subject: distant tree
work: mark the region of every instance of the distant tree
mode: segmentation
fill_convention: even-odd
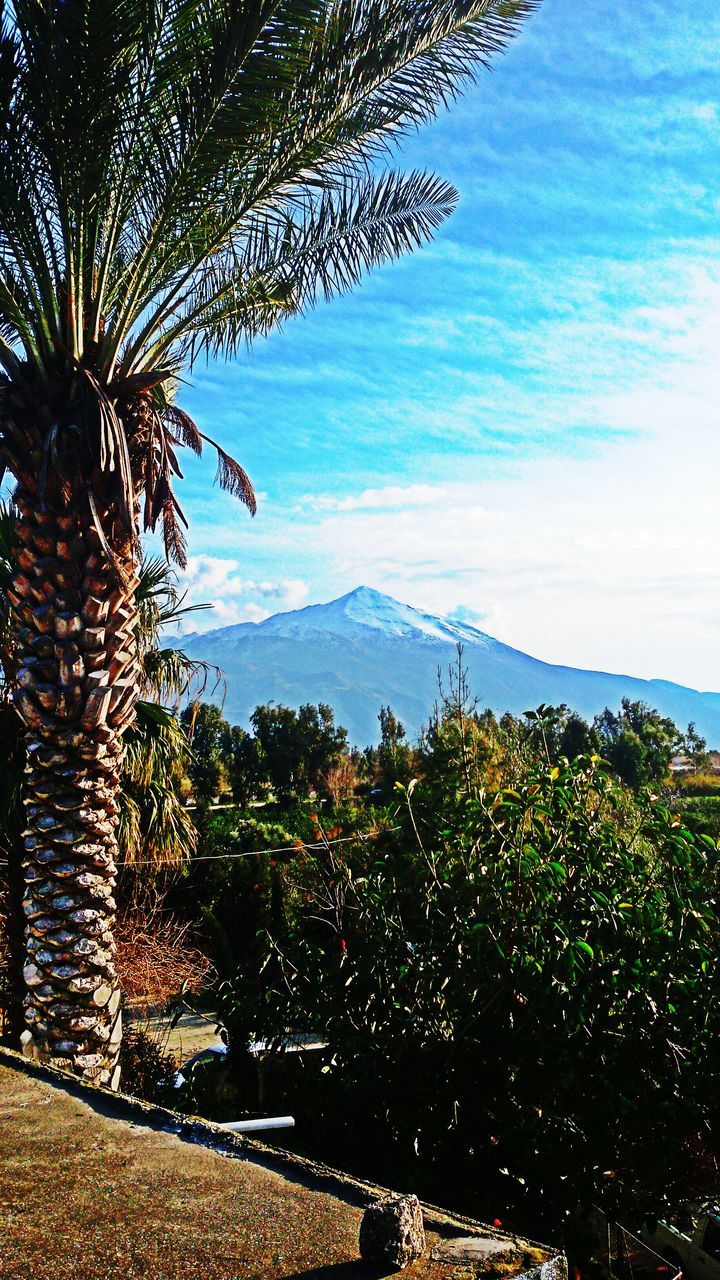
[[[684,737],[674,722],[643,702],[622,698],[620,713],[615,714],[608,707],[594,719],[594,727],[598,735],[601,753],[619,777],[636,792],[645,786],[658,786],[666,779],[673,755],[684,747]]]
[[[328,770],[336,766],[347,754],[347,731],[341,726],[336,726],[333,711],[329,705],[321,703],[316,706],[308,704],[300,707],[297,717],[300,757],[300,775],[303,785],[312,787],[319,792],[323,792],[323,779]]]
[[[698,734],[694,722],[690,722],[685,735],[684,746],[684,752],[691,761],[696,772],[704,772],[710,767],[710,755],[707,749],[707,742],[705,738]]]
[[[389,706],[382,706],[379,715],[381,738],[377,753],[378,782],[389,792],[397,782],[407,783],[411,775],[413,759],[413,752],[406,739],[406,731]]]
[[[259,705],[252,714],[251,722],[257,743],[260,769],[263,775],[281,798],[292,794],[295,788],[300,765],[299,756],[296,712],[283,706]]]
[[[571,762],[581,755],[597,754],[599,747],[599,740],[597,732],[593,726],[575,712],[569,711],[561,729],[560,738],[558,745],[558,756],[567,758]]]
[[[228,783],[234,803],[244,805],[253,797],[261,780],[257,742],[255,738],[238,725],[226,726],[221,736],[220,750]]]
[[[361,751],[353,749],[353,757],[360,777],[365,785],[371,787],[376,784],[379,774],[379,767],[378,748],[369,744]]]
[[[532,749],[543,754],[550,763],[554,764],[562,758],[573,760],[582,755],[596,754],[599,750],[600,742],[597,730],[565,704],[557,706],[541,704],[537,708],[524,714],[526,738]]]
[[[463,646],[458,644],[455,662],[449,666],[446,680],[438,670],[439,699],[427,727],[421,736],[418,758],[419,770],[426,779],[434,785],[438,793],[457,791],[458,786],[467,796],[486,783],[489,775],[498,763],[501,753],[497,721],[491,710],[479,711],[477,700],[470,692],[466,669],[463,664]]]
[[[347,734],[345,729],[335,725],[333,710],[322,702],[316,706],[305,704],[296,712],[288,707],[267,705],[257,707],[250,718],[257,742],[259,766],[277,794],[284,798],[314,789],[322,792],[325,777],[347,752]]]
[[[181,714],[181,723],[186,733],[191,748],[191,757],[188,769],[196,802],[201,805],[209,803],[217,796],[224,778],[223,745],[227,740],[230,729],[219,708],[212,704],[195,701],[184,708]]]

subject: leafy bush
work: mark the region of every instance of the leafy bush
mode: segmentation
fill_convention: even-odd
[[[241,817],[235,810],[211,814],[201,830],[200,852],[209,860],[190,863],[187,876],[174,888],[173,901],[179,910],[201,919],[207,944],[218,972],[223,978],[251,966],[257,951],[257,934],[263,931],[276,929],[285,916],[287,908],[282,868],[293,860],[296,849],[302,848],[302,841],[285,824],[263,818]]]
[[[708,834],[716,840],[720,839],[720,794],[683,798],[678,801],[678,808],[685,821],[696,829]]]
[[[717,1126],[720,1102],[715,1056],[720,1031],[717,898],[718,856],[714,840],[687,829],[665,806],[644,798],[637,804],[613,782],[596,757],[550,767],[533,764],[511,787],[489,795],[471,785],[442,803],[435,788],[410,787],[394,832],[360,843],[343,857],[329,849],[306,866],[297,914],[269,934],[262,982],[254,991],[241,981],[233,996],[242,1026],[270,1036],[294,1030],[318,1032],[331,1043],[332,1058],[326,1073],[307,1080],[304,1117],[325,1152],[377,1176],[410,1182],[419,1190],[492,1216],[522,1213],[523,1226],[554,1224],[595,1186],[601,1171],[613,1170],[626,1182],[659,1192],[687,1135]]]

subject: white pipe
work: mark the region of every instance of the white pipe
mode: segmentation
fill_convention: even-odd
[[[295,1126],[294,1116],[282,1116],[280,1117],[270,1117],[259,1119],[244,1120],[224,1123],[219,1126],[224,1129],[237,1132],[251,1132],[265,1130],[291,1128]]]

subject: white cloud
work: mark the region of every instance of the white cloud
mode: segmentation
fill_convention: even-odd
[[[300,607],[307,599],[308,587],[303,580],[296,578],[283,578],[276,581],[244,578],[240,572],[240,562],[236,559],[205,555],[189,557],[186,570],[179,575],[179,588],[186,592],[188,605],[211,604],[212,608],[188,615],[184,627],[185,631],[202,631],[242,622],[259,622],[273,613]]]
[[[368,488],[356,495],[341,497],[325,494],[304,496],[298,505],[300,510],[339,511],[352,511],[393,510],[410,507],[421,507],[445,500],[448,496],[448,490],[442,486],[423,484],[414,484],[404,486],[390,485],[379,488]]]

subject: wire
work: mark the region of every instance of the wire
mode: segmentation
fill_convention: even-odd
[[[369,833],[358,832],[348,836],[313,842],[298,841],[290,845],[274,848],[214,855],[196,855],[185,861],[178,859],[159,860],[155,859],[137,860],[123,860],[116,863],[116,867],[159,866],[184,866],[203,861],[220,860],[231,860],[306,850],[319,850],[332,846],[360,840],[373,839],[380,834],[397,832],[400,828],[392,827]],[[0,866],[10,865],[8,860],[0,860]]]
[[[348,836],[314,842],[299,841],[287,846],[283,846],[275,848],[225,854],[192,856],[186,863],[176,859],[162,860],[149,859],[145,860],[125,860],[117,863],[116,866],[169,865],[179,866],[193,864],[200,861],[221,860],[230,860],[289,852],[299,852],[303,850],[320,850],[329,846],[351,842],[358,839],[366,839],[373,838],[377,833],[358,833]]]

